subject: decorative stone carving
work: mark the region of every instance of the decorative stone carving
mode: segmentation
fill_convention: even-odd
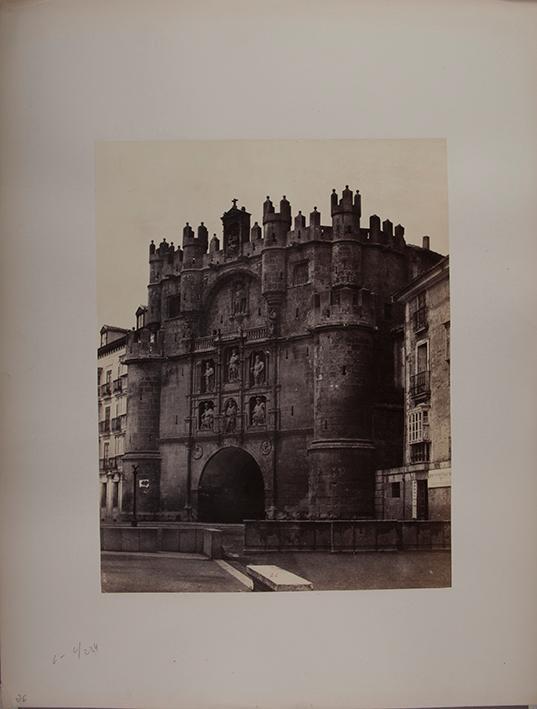
[[[251,426],[266,426],[266,396],[257,396],[250,399],[250,422]]]
[[[231,383],[239,380],[239,367],[240,359],[238,351],[235,347],[229,353],[227,364],[227,381]]]
[[[252,353],[251,360],[250,382],[252,386],[259,386],[265,383],[266,379],[266,360],[264,352],[260,351]]]
[[[263,455],[269,455],[272,449],[272,444],[270,440],[267,439],[261,442],[261,451]]]
[[[206,401],[204,402],[200,402],[199,409],[199,429],[207,431],[209,430],[213,430],[214,426],[214,402],[210,401]]]
[[[246,285],[243,280],[236,280],[233,286],[232,295],[232,311],[234,315],[245,314],[247,311],[247,290]]]
[[[197,443],[193,446],[192,453],[192,457],[197,460],[201,458],[203,454],[203,450],[202,446],[198,443]]]
[[[236,401],[231,398],[226,401],[224,408],[224,433],[232,433],[236,431],[237,423],[237,415],[238,409]]]
[[[202,375],[201,388],[202,392],[210,392],[214,391],[215,387],[215,368],[214,361],[211,359],[207,360],[203,360],[202,365]]]

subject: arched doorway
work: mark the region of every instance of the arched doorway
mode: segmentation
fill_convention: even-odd
[[[263,477],[260,469],[253,457],[245,451],[236,447],[228,447],[222,449],[212,456],[206,464],[201,476],[198,492],[198,520],[205,522],[217,522],[238,523],[248,519],[261,519],[265,518]]]

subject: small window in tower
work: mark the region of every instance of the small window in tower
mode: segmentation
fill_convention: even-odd
[[[279,279],[282,280],[283,278],[283,272],[279,272]]]
[[[291,416],[294,416],[294,407],[295,406],[291,405]]]
[[[298,285],[307,283],[309,279],[309,269],[307,261],[302,261],[295,264],[293,270],[293,280],[292,278],[293,285]]]
[[[314,295],[314,307],[316,308],[320,308],[320,294],[316,293]]]
[[[298,319],[299,317],[299,308],[296,308],[295,311],[295,318]]]
[[[391,485],[391,497],[394,498],[400,498],[401,494],[400,487],[401,487],[400,482],[392,482]]]
[[[392,318],[392,304],[390,303],[385,303],[384,306],[384,319],[387,320],[391,320]]]
[[[177,317],[180,313],[180,294],[175,294],[168,297],[167,301],[168,309],[168,318]]]
[[[327,430],[327,420],[324,420],[323,422],[323,426],[324,430]]]
[[[342,374],[342,375],[346,375],[347,372],[346,367],[347,366],[342,366],[341,370]]]

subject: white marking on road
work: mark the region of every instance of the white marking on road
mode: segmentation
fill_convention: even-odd
[[[250,590],[253,590],[253,581],[247,576],[225,561],[217,559],[216,562],[221,568],[227,572]]]

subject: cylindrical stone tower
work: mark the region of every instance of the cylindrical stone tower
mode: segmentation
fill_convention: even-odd
[[[134,336],[130,335],[124,360],[128,367],[128,397],[127,401],[128,413],[126,434],[125,453],[123,458],[125,479],[123,489],[123,513],[129,515],[133,512],[133,497],[136,493],[136,512],[142,517],[158,512],[160,495],[160,458],[158,442],[159,436],[160,414],[161,345],[159,336],[150,335],[149,330],[143,330],[138,342],[134,342]],[[136,465],[136,477],[133,473]]]

